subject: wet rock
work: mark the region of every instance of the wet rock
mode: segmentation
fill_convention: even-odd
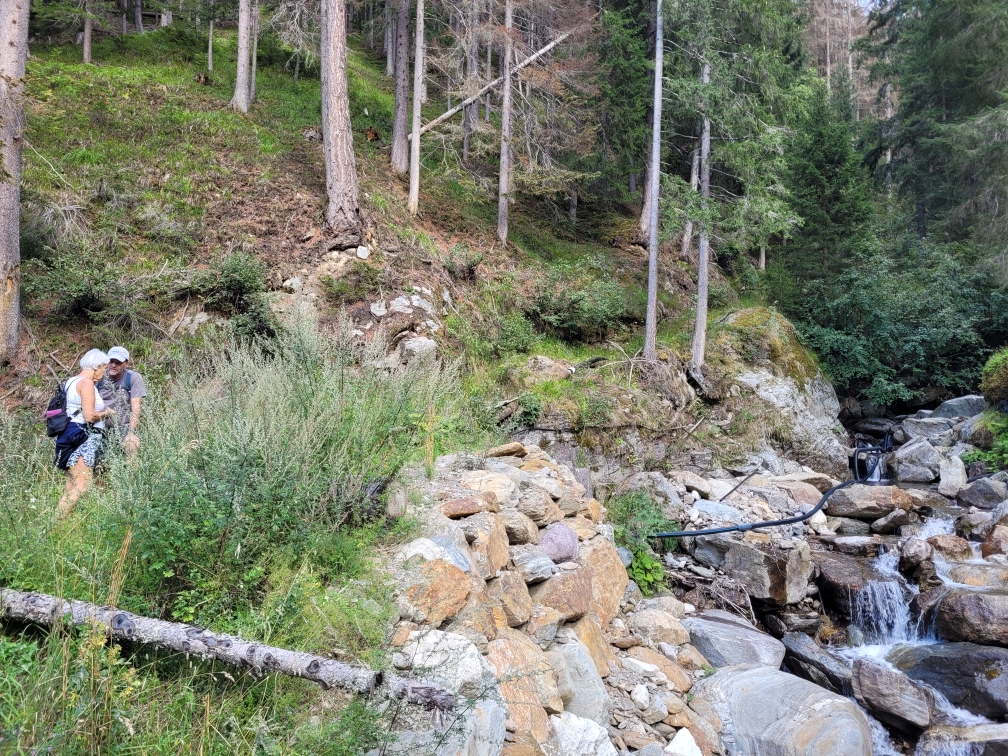
[[[834,608],[844,616],[850,619],[852,603],[856,595],[871,581],[885,581],[886,577],[869,564],[868,560],[833,552],[813,552],[813,559],[820,572],[819,588],[828,606]]]
[[[759,631],[749,623],[729,613],[718,610],[707,610],[695,616],[686,617],[683,621],[683,626],[689,633],[689,642],[717,669],[738,664],[755,664],[779,668],[785,654],[785,647],[781,642],[766,634]]]
[[[406,663],[404,667],[413,669],[416,675],[432,683],[441,685],[451,692],[464,696],[477,697],[486,696],[488,691],[496,688],[496,674],[471,640],[458,634],[428,629],[423,629],[409,633],[407,642],[399,653]]]
[[[456,519],[473,515],[478,513],[487,512],[495,513],[501,511],[495,496],[492,492],[485,492],[476,496],[466,497],[445,502],[442,506],[442,513],[450,519]]]
[[[955,498],[967,484],[967,475],[965,465],[959,456],[952,456],[942,460],[939,470],[940,481],[938,492],[947,498]]]
[[[1008,649],[974,644],[953,642],[938,645],[918,646],[905,645],[896,647],[887,657],[887,661],[912,679],[930,686],[942,693],[952,704],[978,715],[1001,720],[1008,712]]]
[[[577,754],[581,756],[617,756],[617,752],[610,741],[608,732],[605,727],[589,719],[577,716],[567,711],[551,718],[556,734],[557,743],[560,754]]]
[[[846,696],[851,695],[851,670],[847,663],[838,658],[819,645],[806,633],[787,633],[781,638],[786,650],[785,662],[788,668],[800,676],[834,692]]]
[[[515,627],[523,625],[530,619],[532,611],[532,600],[525,582],[519,574],[509,571],[503,571],[499,577],[488,582],[487,587],[490,598],[500,603],[506,616],[508,626]]]
[[[621,603],[630,581],[614,545],[606,538],[600,535],[582,543],[579,550],[577,561],[590,575],[590,584],[589,608],[599,620],[601,626],[606,627],[619,611]]]
[[[949,534],[942,534],[940,535],[932,536],[927,539],[928,544],[932,547],[934,553],[949,561],[960,561],[972,558],[972,550],[968,542],[960,537]]]
[[[983,412],[986,407],[986,401],[982,395],[968,395],[944,401],[932,414],[931,418],[971,418]]]
[[[981,478],[961,488],[957,498],[961,506],[969,507],[971,506],[981,509],[989,510],[995,508],[1000,503],[1008,499],[1008,492],[1004,483],[988,478]]]
[[[903,731],[916,734],[932,724],[933,695],[900,671],[862,659],[858,659],[853,662],[851,684],[856,700],[882,721]]]
[[[939,601],[936,611],[936,628],[942,638],[952,641],[965,641],[985,645],[1008,646],[1008,592],[1000,591],[991,591],[979,592],[966,589],[955,589],[950,591]]]
[[[424,564],[406,573],[405,586],[397,598],[400,614],[403,618],[422,624],[429,624],[436,628],[447,619],[453,616],[463,607],[470,592],[470,583],[464,572],[452,563],[439,559],[425,562]]]
[[[541,531],[539,545],[555,564],[577,560],[579,548],[579,540],[576,533],[565,524],[558,522],[550,525]]]
[[[967,753],[988,756],[1005,756],[1008,752],[1008,724],[982,724],[965,727],[934,727],[921,737],[914,752],[916,756],[946,756],[951,753],[962,754]]]
[[[673,645],[677,645],[691,641],[690,637],[683,625],[672,614],[656,609],[640,609],[627,617],[627,624],[633,633],[646,645],[656,648],[658,643],[667,643]]]
[[[875,520],[897,509],[911,509],[911,502],[907,493],[895,486],[871,486],[855,484],[843,489],[838,490],[831,495],[824,508],[825,513],[830,516]]]
[[[524,636],[516,631],[507,631],[506,635],[489,643],[486,659],[494,669],[500,682],[500,691],[518,731],[529,731],[540,743],[549,736],[549,719],[543,704],[558,712],[563,710],[563,705],[556,687],[555,675],[542,651]]]
[[[982,555],[985,559],[995,554],[1008,554],[1008,526],[996,525],[983,542],[981,548]]]
[[[515,509],[506,509],[499,514],[506,530],[509,543],[513,545],[528,544],[538,544],[540,535],[538,526],[528,517]]]
[[[872,532],[882,534],[893,534],[898,528],[911,522],[911,518],[910,513],[902,509],[896,509],[871,524],[870,528]]]
[[[902,482],[932,482],[938,475],[942,457],[926,438],[918,437],[909,441],[898,449],[893,456],[891,466],[895,468],[897,479]]]
[[[525,629],[527,635],[542,648],[546,648],[554,639],[560,625],[564,619],[563,615],[555,609],[539,604],[533,604],[531,615]]]
[[[843,535],[823,540],[832,544],[836,552],[843,554],[868,557],[875,556],[879,553],[879,548],[887,543],[885,537],[876,535],[871,536],[863,535]]]
[[[805,597],[805,592],[812,569],[811,553],[805,540],[796,540],[793,548],[783,551],[774,548],[762,550],[742,541],[735,541],[725,554],[721,567],[728,576],[741,583],[752,597],[780,606],[796,603]]]
[[[509,555],[516,571],[520,573],[527,584],[539,583],[551,577],[559,569],[538,545],[527,544],[509,547]]]
[[[578,619],[591,610],[592,581],[590,572],[586,568],[580,567],[574,570],[560,572],[547,580],[532,587],[530,593],[534,602],[553,608],[560,612],[567,621]]]
[[[910,572],[921,563],[932,558],[933,552],[931,545],[924,540],[914,537],[907,540],[904,544],[901,553],[899,564],[899,569],[904,572]]]
[[[748,665],[719,670],[717,675],[699,681],[694,687],[694,695],[706,699],[724,724],[726,750],[734,756],[762,756],[769,754],[784,756],[872,756],[872,733],[866,718],[853,702],[809,682],[772,668]]]
[[[972,541],[982,541],[993,526],[992,513],[987,511],[977,511],[964,514],[956,520],[956,534],[965,539]]]
[[[558,689],[565,711],[604,725],[608,720],[612,704],[602,679],[597,670],[586,647],[574,638],[565,643],[558,643],[546,655],[556,675]]]
[[[978,563],[972,562],[956,565],[949,570],[948,576],[951,581],[969,586],[984,588],[1001,588],[1008,584],[1008,566],[1001,564]]]

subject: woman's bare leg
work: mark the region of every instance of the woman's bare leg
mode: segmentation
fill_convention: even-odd
[[[57,516],[61,520],[68,516],[73,510],[79,497],[88,489],[92,476],[92,472],[83,459],[79,459],[72,467],[68,469],[65,490],[59,502],[57,510]]]

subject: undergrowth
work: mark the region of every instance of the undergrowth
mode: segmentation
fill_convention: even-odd
[[[661,554],[675,548],[674,539],[654,539],[649,537],[654,533],[679,530],[679,523],[665,516],[660,505],[642,489],[613,496],[606,504],[608,521],[613,525],[616,544],[630,550],[634,554],[628,572],[645,596],[651,595],[665,584],[664,568],[661,561]]]

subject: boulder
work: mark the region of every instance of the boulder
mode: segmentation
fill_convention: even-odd
[[[524,380],[526,387],[532,387],[543,382],[564,380],[570,377],[574,372],[574,368],[564,362],[541,355],[536,355],[528,359],[525,366],[526,373]]]
[[[412,669],[415,676],[441,686],[458,695],[477,698],[487,696],[487,691],[496,690],[496,674],[471,640],[458,634],[427,629],[411,632],[401,651],[393,656],[393,665],[403,669]]]
[[[401,617],[419,623],[438,627],[448,618],[453,616],[463,607],[470,592],[470,582],[465,573],[452,563],[439,559],[423,563],[417,568],[406,573],[404,589],[400,592],[397,601]]]
[[[851,617],[852,605],[857,594],[871,581],[884,582],[887,578],[876,569],[865,559],[834,552],[813,552],[813,559],[820,572],[818,584],[824,600],[828,606],[834,608],[847,618]]]
[[[556,522],[543,529],[540,534],[539,545],[550,559],[557,564],[574,561],[578,558],[579,540],[577,534],[565,524]]]
[[[520,574],[510,571],[503,571],[499,577],[488,582],[487,587],[490,599],[500,603],[504,611],[509,627],[517,627],[529,621],[532,611],[532,600],[525,582]]]
[[[505,527],[509,543],[513,545],[528,544],[538,544],[540,535],[538,526],[528,517],[515,509],[504,509],[499,515]]]
[[[772,481],[776,486],[783,482],[784,483],[796,481],[810,484],[814,487],[821,493],[825,493],[831,488],[839,484],[840,481],[822,473],[814,472],[800,472],[772,477]],[[845,478],[848,474],[846,468],[839,476]]]
[[[984,422],[984,416],[981,412],[972,416],[965,422],[960,430],[959,435],[960,442],[963,443],[976,445],[990,439],[990,434]]]
[[[720,670],[716,675],[699,681],[694,687],[693,694],[708,701],[724,724],[723,741],[727,752],[735,756],[872,756],[872,731],[865,716],[852,701],[785,672],[763,666],[742,665]]]
[[[640,490],[645,492],[656,502],[661,505],[667,516],[673,517],[681,514],[684,508],[683,502],[678,493],[669,481],[659,472],[652,471],[637,473],[628,477],[617,486],[615,493],[622,493]]]
[[[711,489],[707,480],[700,476],[692,472],[686,471],[674,471],[669,474],[670,478],[684,487],[688,491],[698,494],[700,498],[709,499],[711,495]]]
[[[1008,591],[973,591],[966,589],[953,589],[942,598],[936,607],[936,628],[941,637],[950,641],[963,641],[977,643],[984,645],[1008,646]]]
[[[982,541],[993,527],[995,523],[992,516],[992,512],[988,511],[972,511],[956,519],[956,534],[967,540],[974,541]]]
[[[585,541],[590,540],[600,533],[598,527],[587,518],[578,514],[573,516],[569,516],[565,519],[564,524],[575,532],[579,541]]]
[[[470,546],[477,572],[485,579],[495,578],[508,562],[509,558],[508,539],[504,523],[498,514],[483,512],[457,521]]]
[[[854,484],[846,488],[835,491],[830,497],[824,507],[824,511],[828,516],[875,520],[897,509],[911,509],[911,500],[907,493],[895,486],[869,486],[861,484]]]
[[[681,619],[687,615],[686,605],[678,599],[673,596],[660,596],[647,599],[643,602],[643,608],[657,609],[672,614],[676,619]]]
[[[965,486],[960,490],[957,498],[960,505],[966,507],[974,507],[987,510],[993,509],[1000,503],[1008,499],[1008,492],[1004,483],[990,478],[980,478]]]
[[[628,616],[626,622],[631,631],[646,645],[656,648],[658,643],[667,643],[673,645],[679,645],[690,641],[690,636],[682,624],[672,614],[656,609],[641,609]]]
[[[675,735],[664,750],[664,753],[673,756],[704,756],[688,728],[681,728]]]
[[[785,664],[792,672],[836,693],[847,696],[851,695],[851,670],[848,664],[817,644],[810,636],[804,633],[787,633],[781,639],[786,649]]]
[[[510,456],[519,457],[523,457],[527,454],[524,445],[519,442],[511,442],[486,450],[483,454],[484,458],[505,457]]]
[[[939,471],[940,483],[937,491],[947,498],[955,498],[967,484],[967,474],[965,465],[960,457],[952,456],[941,461]]]
[[[527,584],[534,584],[548,579],[557,571],[557,567],[539,546],[530,544],[526,545],[511,546],[508,551],[515,569],[523,578]]]
[[[981,545],[981,551],[982,555],[985,559],[995,554],[1008,554],[1008,526],[997,525],[990,532]]]
[[[469,576],[471,589],[464,605],[451,620],[446,629],[473,639],[481,636],[485,639],[494,639],[499,628],[508,627],[507,618],[500,602],[490,598],[485,581],[473,572]],[[485,651],[485,641],[477,641],[481,651]]]
[[[618,664],[617,660],[603,634],[601,629],[591,613],[574,624],[573,629],[577,637],[587,649],[600,677],[605,678],[610,674],[610,664]]]
[[[810,483],[802,481],[795,481],[776,479],[774,482],[777,488],[787,492],[798,506],[802,508],[815,506],[819,501],[823,493]]]
[[[543,527],[563,519],[565,515],[548,492],[537,486],[522,487],[517,506],[518,511],[530,518],[538,526]]]
[[[617,751],[610,741],[608,732],[605,727],[589,719],[577,716],[567,711],[551,718],[555,733],[560,756],[617,756]]]
[[[968,395],[945,401],[931,414],[931,418],[971,418],[983,412],[986,407],[986,399],[981,395]]]
[[[518,731],[528,731],[541,743],[549,736],[549,721],[545,706],[558,713],[564,709],[557,688],[555,675],[544,653],[524,635],[512,630],[507,630],[505,635],[489,643],[486,659],[496,672],[499,681],[500,691]]]
[[[779,668],[785,655],[785,647],[780,641],[758,630],[748,622],[729,613],[718,610],[708,610],[683,619],[683,625],[689,634],[689,641],[715,668],[727,667],[739,664],[753,664]]]
[[[1005,756],[1008,752],[1008,724],[981,724],[963,727],[955,727],[949,726],[935,727],[922,735],[914,751],[915,756],[948,756],[948,754],[983,754],[983,756]]]
[[[590,588],[589,607],[598,619],[601,626],[606,627],[619,611],[621,602],[629,584],[629,577],[612,541],[601,535],[581,543],[577,561],[590,575]]]
[[[895,468],[897,479],[902,482],[932,482],[938,475],[942,457],[926,438],[918,437],[909,441],[898,449],[893,456],[891,466]]]
[[[932,548],[934,553],[949,561],[960,561],[972,558],[972,550],[968,541],[957,536],[949,534],[940,534],[928,538],[927,542]]]
[[[923,438],[932,439],[940,436],[950,430],[951,430],[953,422],[948,418],[935,418],[933,415],[926,418],[907,418],[901,423],[901,427],[907,439]]]
[[[677,693],[687,693],[692,686],[692,678],[678,663],[668,658],[667,656],[642,646],[630,648],[627,654],[638,661],[656,666],[660,672],[668,678],[669,689]]]
[[[578,619],[591,610],[592,580],[590,572],[584,566],[573,570],[563,570],[547,580],[534,586],[530,591],[533,601],[555,609],[560,612],[567,621]]]
[[[417,337],[407,338],[400,343],[400,358],[403,363],[409,363],[415,360],[435,357],[437,353],[437,343],[433,340],[424,336],[415,336]]]
[[[689,519],[692,520],[699,516],[703,516],[716,522],[728,524],[737,524],[743,522],[745,518],[739,510],[727,504],[701,499],[694,503],[693,507],[689,510],[688,515]]]
[[[565,711],[604,725],[608,722],[612,702],[586,646],[575,639],[568,639],[567,643],[558,643],[546,655],[556,676],[558,689]]]
[[[960,642],[926,646],[900,645],[892,650],[886,658],[892,665],[912,679],[930,686],[941,693],[954,705],[978,715],[999,721],[1008,715],[1008,649]]]
[[[560,625],[564,619],[563,615],[555,609],[539,604],[533,604],[531,615],[525,629],[527,635],[542,648],[546,648],[554,639]]]
[[[684,644],[677,649],[671,646],[661,647],[660,645],[660,649],[669,659],[675,659],[680,666],[689,671],[700,671],[712,666],[706,658],[691,644]]]
[[[897,509],[871,523],[870,530],[875,533],[882,534],[894,534],[898,528],[911,522],[911,518],[910,513],[903,509]]]
[[[850,536],[866,536],[871,532],[870,523],[850,518],[836,517],[838,518],[829,517],[827,523],[827,528],[835,533]]]
[[[898,670],[863,659],[856,659],[852,666],[852,690],[857,701],[882,721],[905,732],[917,734],[931,725],[933,717],[932,712],[934,705],[933,694]]]
[[[755,396],[775,411],[788,428],[792,455],[800,463],[839,477],[846,476],[848,468],[848,459],[841,435],[838,431],[839,402],[832,386],[819,372],[800,386],[793,378],[777,376],[767,370],[759,369],[744,372],[735,378],[736,382],[752,391]]]
[[[912,537],[907,540],[903,545],[901,552],[899,564],[899,569],[904,572],[910,572],[923,562],[931,559],[933,554],[933,550],[930,544],[920,538]]]
[[[451,563],[464,572],[469,572],[472,568],[472,556],[467,546],[465,549],[446,537],[418,538],[407,545],[400,554],[404,567],[409,569],[425,562],[440,560]]]
[[[506,710],[494,701],[485,699],[477,701],[463,713],[461,728],[457,724],[446,732],[440,729],[420,732],[406,731],[396,733],[396,738],[385,744],[383,748],[369,752],[367,756],[388,756],[401,754],[407,756],[436,753],[440,756],[500,756],[505,745],[506,727]]]
[[[773,548],[762,550],[743,541],[735,541],[725,554],[721,567],[728,576],[741,583],[752,597],[780,606],[796,603],[804,598],[812,567],[811,555],[808,544],[803,540],[794,541],[794,548],[783,550]]]
[[[501,473],[478,470],[463,473],[459,478],[459,483],[466,488],[480,492],[493,492],[499,505],[505,505],[510,502],[517,489],[516,483],[507,476]]]
[[[445,502],[442,506],[442,513],[451,520],[476,514],[482,512],[500,512],[495,493],[487,491],[478,495],[460,498]]]
[[[948,571],[948,577],[950,581],[968,586],[983,588],[1001,588],[1008,584],[1008,566],[1001,564],[992,564],[985,562],[978,563],[974,561],[955,565]]]

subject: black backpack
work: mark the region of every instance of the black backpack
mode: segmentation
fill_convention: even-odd
[[[70,419],[66,411],[67,396],[65,383],[61,383],[48,405],[45,415],[47,435],[50,437],[58,437],[69,425]]]

